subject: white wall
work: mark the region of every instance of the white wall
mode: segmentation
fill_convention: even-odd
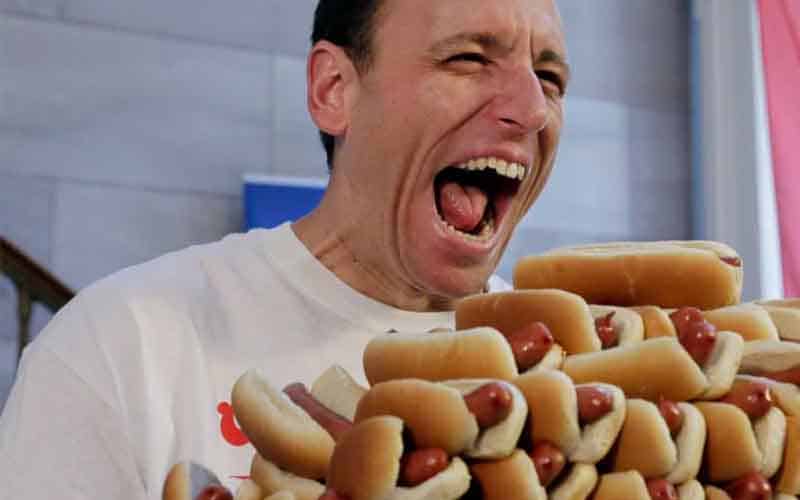
[[[782,296],[780,252],[771,169],[768,123],[766,113],[759,26],[755,2],[750,0],[694,0],[692,8],[698,75],[697,85],[698,101],[695,142],[698,151],[695,177],[699,190],[695,205],[696,219],[694,238],[719,240],[728,243],[738,250],[745,263],[745,280],[743,294],[745,300]]]

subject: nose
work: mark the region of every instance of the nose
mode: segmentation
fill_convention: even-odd
[[[540,81],[531,67],[518,66],[503,73],[498,93],[494,100],[492,108],[494,117],[504,130],[511,134],[519,136],[538,132],[546,126],[550,117],[546,97]]]

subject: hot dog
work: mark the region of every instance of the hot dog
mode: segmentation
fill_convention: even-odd
[[[731,481],[747,473],[761,468],[763,461],[763,456],[759,448],[749,417],[738,407],[727,403],[711,402],[700,402],[695,405],[703,415],[706,422],[707,436],[705,455],[706,468],[709,479],[715,483]]]
[[[641,316],[644,326],[644,335],[646,339],[663,336],[676,337],[677,333],[673,324],[666,310],[656,306],[636,306],[629,308]]]
[[[305,410],[296,404],[285,394],[274,389],[257,370],[249,370],[237,380],[232,391],[232,403],[236,417],[242,429],[258,452],[266,459],[274,463],[282,469],[297,475],[312,479],[321,479],[325,476],[334,444],[334,437],[324,428]],[[299,394],[307,401],[313,400],[309,394]],[[346,420],[339,416],[342,421]]]
[[[755,382],[763,384],[768,388],[775,405],[787,416],[800,416],[800,387],[790,383],[780,382],[765,377],[761,377],[750,375],[743,375],[741,374],[736,376],[734,386],[742,382]]]
[[[352,421],[357,404],[367,389],[358,384],[349,373],[337,364],[329,368],[312,383],[311,394],[322,404],[336,413]]]
[[[704,317],[719,330],[733,331],[742,336],[745,341],[768,340],[779,340],[778,331],[769,314],[763,307],[752,303],[745,303],[703,312]]]
[[[548,488],[548,498],[551,500],[585,500],[589,497],[597,484],[598,478],[597,468],[593,465],[578,463],[568,465],[569,473],[562,473],[563,479],[557,481]]]
[[[484,378],[506,380],[511,380],[517,376],[518,372],[511,346],[499,332],[493,328],[484,327],[461,331],[426,334],[396,333],[377,336],[368,343],[363,356],[364,372],[371,385],[395,379],[416,378],[432,381],[452,380],[466,378]]]
[[[663,410],[671,406],[663,403],[659,405],[640,399],[628,399],[626,417],[618,440],[613,462],[613,468],[616,473],[635,470],[647,479],[663,478],[673,484],[679,484],[694,478],[698,473],[702,460],[706,431],[702,415],[690,404],[684,403],[677,404],[682,416],[679,429],[674,439]]]
[[[634,311],[625,308],[612,306],[590,305],[590,310],[595,322],[595,329],[597,334],[601,340],[602,348],[606,349],[619,346],[624,346],[633,343],[640,342],[644,337],[644,324],[641,316]]]
[[[726,485],[724,489],[732,500],[772,500],[772,489],[770,484],[764,476],[757,472],[751,472],[740,477]]]
[[[737,406],[747,415],[751,422],[757,444],[762,456],[758,471],[768,478],[772,477],[779,469],[783,461],[787,430],[787,421],[783,412],[775,406],[769,385],[764,382],[737,377],[731,391],[720,401]]]
[[[791,299],[769,300],[756,302],[766,310],[777,329],[780,338],[789,341],[800,341],[800,298],[789,298]]]
[[[480,431],[476,440],[463,454],[469,457],[479,459],[495,459],[509,456],[514,450],[524,427],[528,410],[524,395],[513,385],[508,383],[483,379],[464,379],[455,381],[444,381],[445,386],[454,388],[462,393],[472,414],[476,417]],[[486,401],[495,401],[485,396],[485,388],[495,386],[502,389],[506,395],[502,399],[509,397],[508,406],[495,403],[490,408],[486,408]],[[480,414],[494,416],[491,420],[480,418]],[[470,399],[474,399],[474,403],[470,404]]]
[[[479,484],[482,492],[482,498],[486,500],[546,500],[547,496],[545,490],[541,484],[533,461],[523,450],[517,450],[508,457],[503,459],[476,463],[470,466],[470,470]]]
[[[659,337],[597,353],[587,353],[569,356],[565,360],[563,369],[576,383],[598,381],[615,385],[623,389],[627,396],[657,401],[661,397],[676,401],[685,401],[697,398],[714,399],[727,392],[733,382],[744,348],[742,338],[730,332],[719,332],[708,360],[701,366],[690,356],[689,352],[698,351],[691,337],[684,339],[685,347],[676,338]]]
[[[399,379],[376,384],[364,395],[359,403],[355,417],[356,423],[377,415],[395,415],[403,420],[415,445],[422,448],[442,448],[450,455],[464,454],[475,457],[506,457],[513,451],[523,427],[527,410],[524,398],[514,387],[501,381],[479,380],[468,380],[440,383],[436,383],[415,379]]]
[[[174,465],[166,476],[162,491],[162,500],[233,500],[233,494],[222,485],[217,477],[207,468],[193,462],[181,462]]]
[[[693,305],[702,309],[713,309],[739,303],[743,276],[741,261],[733,249],[721,243],[696,241],[670,242],[615,243],[575,246],[553,250],[542,255],[522,258],[514,268],[513,277],[514,287],[518,289],[560,289],[581,295],[588,303],[627,306],[654,305],[671,308]]]
[[[296,500],[316,500],[324,493],[325,487],[321,482],[293,474],[283,470],[256,453],[251,464],[250,477],[256,483],[263,493],[261,498],[284,491],[289,491],[295,496]]]
[[[708,321],[698,309],[690,307],[684,307],[671,313],[670,317],[675,327],[679,341],[703,371],[708,381],[708,389],[698,397],[705,399],[715,399],[726,393],[732,385],[744,352],[744,342],[740,336],[731,332],[717,331],[715,326]]]
[[[800,418],[796,417],[787,417],[786,422],[786,444],[783,457],[783,466],[775,478],[776,491],[790,495],[800,495]]]
[[[595,383],[575,386],[570,378],[562,372],[553,370],[539,370],[520,375],[514,382],[528,402],[530,430],[532,445],[541,442],[550,442],[560,449],[571,461],[592,464],[597,463],[608,453],[618,434],[625,418],[625,396],[619,388],[607,384]]]
[[[800,386],[800,344],[792,342],[780,341],[759,341],[757,342],[748,342],[745,347],[743,358],[739,369],[740,373],[762,376],[781,382],[790,383]]]
[[[470,487],[470,477],[467,467],[459,457],[452,458],[446,468],[420,484],[412,487],[399,486],[404,449],[402,436],[403,430],[403,423],[399,418],[391,416],[377,416],[361,421],[336,444],[327,477],[326,485],[333,491],[352,500],[365,500],[381,498],[401,498],[410,500],[432,498],[446,500],[460,498]]]
[[[668,482],[661,480],[654,480],[646,481],[638,471],[628,471],[605,474],[600,477],[599,484],[593,498],[595,500],[659,500],[663,499],[670,500],[678,500],[676,489]]]
[[[675,404],[680,414],[680,426],[676,425],[675,420],[670,419],[674,416],[672,406],[662,401],[659,405],[659,410],[671,433],[677,449],[677,463],[664,478],[671,483],[678,485],[686,482],[696,477],[700,469],[702,462],[707,433],[706,423],[701,413],[692,404],[681,402]]]
[[[597,334],[593,317],[587,303],[577,295],[559,290],[520,290],[514,291],[476,295],[460,300],[456,306],[456,329],[465,329],[484,326],[495,328],[506,336],[532,323],[540,322],[547,326],[556,342],[568,353],[594,352],[601,350],[601,341]]]

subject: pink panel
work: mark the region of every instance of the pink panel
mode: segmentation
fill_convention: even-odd
[[[800,0],[759,0],[760,17],[770,124],[775,185],[779,218],[783,265],[784,288],[786,296],[800,296]]]

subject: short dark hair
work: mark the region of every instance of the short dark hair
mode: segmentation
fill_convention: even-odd
[[[326,40],[343,48],[350,58],[358,71],[362,72],[368,69],[372,59],[372,43],[374,28],[378,12],[383,0],[319,0],[315,13],[311,40],[312,46],[321,40]],[[328,168],[332,169],[335,138],[321,130],[320,137],[326,153]]]

